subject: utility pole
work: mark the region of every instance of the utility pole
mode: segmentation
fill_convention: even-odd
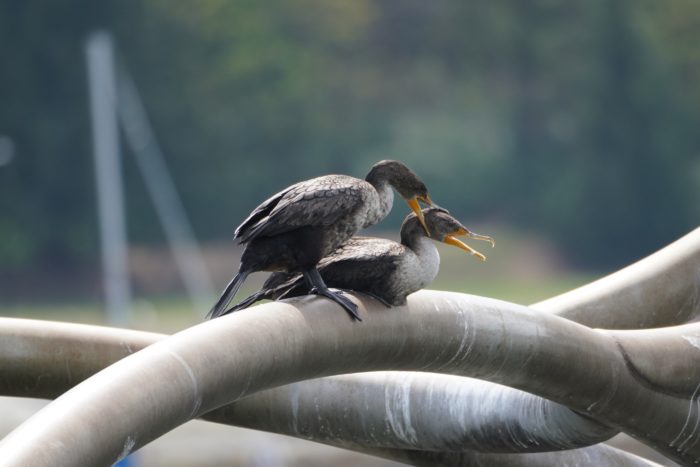
[[[108,324],[124,327],[128,322],[130,299],[131,295],[127,265],[127,244],[122,177],[116,104],[116,89],[112,37],[106,31],[98,31],[91,34],[87,40],[86,51],[95,162],[96,185],[102,256],[103,280]]]

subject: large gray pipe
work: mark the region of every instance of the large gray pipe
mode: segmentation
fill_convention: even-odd
[[[693,274],[693,265],[698,263],[698,230],[661,251],[626,269],[594,283],[546,302],[542,308],[562,314],[572,319],[587,319],[589,325],[600,325],[602,319],[619,327],[641,327],[648,315],[665,323],[682,322],[697,316],[700,301],[696,300],[699,274]],[[43,390],[47,391],[47,397],[63,385],[61,391],[90,374],[84,367],[96,364],[91,371],[95,371],[101,367],[99,363],[106,364],[122,356],[126,350],[139,348],[138,341],[150,342],[152,336],[129,336],[130,343],[110,348],[111,343],[104,341],[106,329],[91,329],[90,336],[101,341],[97,343],[90,338],[64,329],[55,334],[45,331],[37,343],[33,332],[23,336],[34,343],[28,347],[20,343],[20,348],[41,349],[42,343],[53,348],[71,348],[71,340],[83,341],[80,346],[91,349],[91,358],[74,361],[68,366],[62,360],[60,366],[68,376],[67,381],[56,381],[54,373],[61,373],[50,357],[54,356],[49,348],[49,358],[36,357],[39,352],[29,359],[16,352],[11,354],[29,363],[23,376],[28,381],[17,380],[13,390],[19,387],[30,388],[34,394]],[[605,310],[601,303],[612,297],[616,306],[613,310]],[[652,361],[646,371],[647,375],[654,373],[653,368],[664,368]],[[284,387],[277,390],[277,400],[283,402]],[[491,428],[499,425],[488,424],[489,416],[478,420]],[[473,419],[470,428],[473,432],[479,432],[478,424]],[[43,385],[32,382],[38,375],[31,370],[37,370]],[[658,352],[657,363],[663,363],[664,352]],[[413,392],[418,385],[414,374],[411,385]],[[325,409],[343,410],[347,413],[347,408],[338,408],[336,404]],[[252,404],[256,397],[245,399],[243,403]],[[62,345],[56,346],[52,338],[60,340]],[[12,382],[12,378],[2,378],[0,382]],[[682,306],[677,312],[674,308],[678,301]],[[523,439],[531,438],[532,434],[523,433]],[[550,423],[550,432],[559,430]],[[278,418],[285,413],[283,409],[279,409]],[[350,375],[345,382],[350,383],[354,377]],[[544,407],[555,406],[544,401]],[[275,391],[260,396],[270,397]],[[519,433],[518,429],[505,432]],[[319,385],[322,379],[311,383]],[[494,445],[487,446],[492,449],[499,449]],[[44,366],[31,363],[44,362]],[[396,391],[388,390],[386,394],[392,394]],[[4,342],[12,342],[5,336]],[[296,394],[304,394],[302,388]],[[286,425],[282,419],[278,425]],[[636,287],[639,282],[645,287]],[[635,357],[635,348],[630,354]],[[477,382],[483,386],[489,383]],[[514,421],[505,416],[506,421]],[[624,351],[629,357],[630,351]],[[680,302],[678,297],[684,297]],[[414,423],[419,419],[414,417]]]
[[[532,305],[534,309],[550,312],[590,327],[612,329],[641,329],[676,325],[698,320],[700,316],[700,228],[697,228],[677,241],[655,253],[623,269],[584,286]]]
[[[574,450],[524,454],[502,454],[471,452],[464,453],[399,450],[381,450],[369,452],[378,456],[405,462],[411,465],[422,467],[557,467],[565,466],[602,467],[648,467],[660,465],[651,461],[606,445],[598,445]]]
[[[491,453],[519,453],[552,451],[590,446],[609,439],[616,434],[617,430],[576,414],[564,406],[518,390],[484,381],[456,376],[414,372],[373,372],[314,379],[259,392],[204,415],[204,419],[273,432],[328,444],[352,441],[353,445],[375,448],[462,452],[470,450]]]
[[[594,331],[561,318],[500,301],[452,293],[424,291],[411,296],[407,306],[389,309],[360,307],[365,322],[357,326],[323,299],[305,298],[289,303],[271,303],[190,328],[120,361],[67,392],[0,442],[0,465],[52,465],[107,464],[187,420],[259,390],[299,380],[340,373],[387,369],[433,371],[473,376],[505,384],[557,401],[633,434],[683,463],[700,457],[693,428],[699,417],[694,408],[700,356],[687,353],[692,345],[682,337],[700,332],[699,325],[689,325],[658,338],[686,354],[689,361],[668,363],[687,377],[670,391],[640,376],[648,358],[638,354],[634,365],[622,349],[643,334],[658,331],[628,331],[624,334]]]
[[[564,406],[518,390],[480,380],[440,374],[411,372],[374,372],[309,380],[260,392],[204,415],[207,420],[279,433],[331,444],[338,440],[353,440],[368,447],[463,451],[468,449],[487,452],[530,452],[577,448],[605,441],[616,434],[617,430],[576,414]],[[157,334],[93,326],[0,318],[0,395],[24,397],[56,398],[79,382],[118,360],[165,337]]]

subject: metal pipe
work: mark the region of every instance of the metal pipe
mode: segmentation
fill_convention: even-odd
[[[602,317],[624,326],[639,326],[647,316],[671,317],[680,322],[697,315],[698,295],[697,267],[699,238],[697,230],[653,256],[654,261],[644,260],[626,269],[578,290],[548,301],[547,311],[559,312],[572,319],[588,319],[589,324],[602,324],[598,320]],[[44,323],[38,328],[23,321],[23,330],[13,335],[17,321],[12,324],[0,321],[0,333],[4,334],[0,344],[4,343],[16,352],[4,350],[0,355],[11,356],[3,361],[0,370],[0,392],[19,391],[19,395],[33,395],[39,397],[53,397],[103,366],[154,340],[157,335],[76,325]],[[663,391],[686,393],[695,377],[692,373],[694,362],[677,358],[669,365],[669,355],[682,355],[698,343],[691,329],[684,327],[647,334],[617,332],[616,339],[631,371]],[[290,424],[288,405],[296,403],[297,411],[307,405],[298,399],[317,392],[314,386],[325,380],[318,380],[294,385],[260,393],[206,416],[226,422],[241,423],[236,418],[222,415],[232,408],[238,408],[233,413],[255,413],[255,401],[275,399],[281,407],[265,412],[278,421],[275,431],[282,432]],[[645,295],[644,288],[631,293],[635,281],[652,282],[652,288],[661,288],[661,294]],[[418,377],[450,378],[437,375],[413,374],[398,374],[399,379],[411,378],[413,391],[418,385]],[[696,394],[689,394],[690,408],[685,429],[686,439],[693,425],[693,398]],[[359,384],[364,375],[341,376],[345,386]],[[487,425],[493,414],[472,422],[468,429],[477,430],[480,423]],[[339,410],[338,405],[320,405],[324,417],[332,417],[328,411]],[[665,300],[663,280],[674,290],[673,296]],[[349,391],[338,391],[325,402],[333,402]],[[614,297],[615,308],[608,310],[605,306],[608,297]],[[67,357],[71,353],[91,357],[75,360]],[[674,309],[678,302],[677,296],[685,297],[679,310]],[[325,431],[320,428],[316,435],[310,429],[308,434],[317,438]],[[414,426],[419,420],[414,409],[411,419]],[[342,420],[337,418],[334,425],[343,430]],[[682,429],[676,444],[680,445],[684,442]],[[66,349],[68,354],[56,353],[54,349]],[[266,422],[258,417],[251,417],[257,419],[258,427]],[[335,384],[334,378],[328,378],[328,385]],[[388,394],[402,394],[390,388]],[[691,368],[681,368],[686,361]],[[642,316],[641,321],[630,309]],[[11,366],[16,370],[12,376]]]
[[[661,466],[659,464],[621,450],[605,445],[597,445],[573,450],[524,454],[520,455],[470,452],[461,453],[400,450],[368,450],[367,453],[421,467],[462,467],[485,466],[514,467],[549,467],[572,466],[621,467],[640,467]]]
[[[353,440],[369,447],[464,451],[468,449],[487,452],[528,452],[578,448],[604,441],[616,434],[617,430],[576,414],[564,406],[515,389],[475,379],[429,373],[407,372],[376,372],[315,379],[259,392],[204,415],[207,420],[331,443],[335,440]],[[158,334],[93,326],[0,318],[0,396],[55,398],[88,377],[120,359],[165,337]]]
[[[695,394],[669,394],[640,382],[620,351],[615,336],[595,331],[560,318],[501,301],[452,293],[424,291],[410,296],[408,306],[389,309],[360,305],[365,323],[354,325],[324,299],[304,298],[286,303],[267,304],[190,328],[120,361],[72,389],[14,431],[0,443],[0,465],[68,465],[109,463],[185,421],[259,390],[299,380],[340,373],[386,369],[432,371],[473,376],[514,386],[564,404],[637,435],[672,457],[686,462],[700,456],[700,447],[686,440],[698,415],[692,410]],[[688,325],[687,332],[700,332],[696,325]],[[672,449],[667,445],[680,435]]]
[[[375,372],[329,377],[305,381],[259,392],[206,414],[202,419],[283,434],[326,444],[352,441],[353,446],[449,452],[477,451],[495,453],[527,453],[579,448],[606,441],[616,434],[618,430],[578,415],[561,405],[515,389],[475,379],[430,373],[410,372]]]
[[[678,325],[698,320],[700,316],[700,228],[696,228],[685,236],[655,253],[619,271],[576,289],[532,305],[531,308],[552,313],[590,327],[612,329],[638,329]]]

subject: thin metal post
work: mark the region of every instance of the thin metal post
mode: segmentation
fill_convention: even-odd
[[[92,122],[99,223],[102,253],[103,277],[108,323],[116,325],[125,325],[128,320],[128,312],[131,295],[127,267],[127,243],[123,196],[116,108],[116,94],[112,38],[106,31],[97,31],[90,35],[86,44],[87,67],[89,82],[91,116]]]
[[[117,110],[127,142],[131,147],[169,244],[186,289],[195,309],[202,313],[208,310],[215,293],[211,278],[202,257],[201,251],[195,237],[194,232],[181,201],[164,157],[156,139],[137,89],[127,72],[122,68],[117,76]]]

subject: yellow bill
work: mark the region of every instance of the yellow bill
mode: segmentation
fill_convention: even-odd
[[[422,211],[417,197],[406,200],[410,208],[417,216],[419,221],[423,227],[425,231],[427,236],[429,237],[431,236],[427,226],[425,222],[424,216]]]
[[[456,238],[456,236],[466,236],[478,240],[486,241],[490,243],[492,247],[495,247],[495,240],[491,237],[477,234],[461,227],[460,229],[445,237],[443,242],[457,247],[466,251],[484,262],[487,258],[481,253],[475,250]]]
[[[481,253],[475,250],[464,243],[452,235],[448,235],[444,238],[443,242],[447,244],[455,246],[463,250],[476,257],[482,261],[486,261],[486,257]]]

